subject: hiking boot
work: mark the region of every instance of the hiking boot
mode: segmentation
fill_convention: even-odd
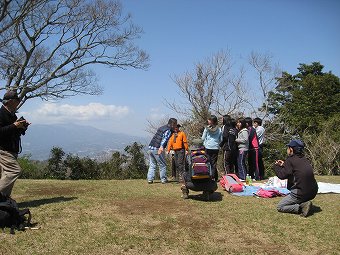
[[[182,195],[181,197],[184,199],[188,199],[189,198],[188,193],[189,195],[189,192],[185,185],[183,185],[182,187],[181,185]]]
[[[306,217],[309,215],[312,205],[312,202],[310,201],[305,202],[300,204],[301,216]]]
[[[209,201],[210,199],[210,192],[208,191],[203,191],[203,195],[202,193],[203,197],[203,198],[205,201]]]

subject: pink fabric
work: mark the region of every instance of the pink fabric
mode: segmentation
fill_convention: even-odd
[[[284,196],[286,195],[282,193],[275,189],[266,190],[261,188],[255,193],[256,196],[264,198],[270,198],[280,196]]]

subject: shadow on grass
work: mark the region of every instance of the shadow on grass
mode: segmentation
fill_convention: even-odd
[[[211,202],[218,202],[222,201],[223,196],[222,193],[218,192],[214,192],[214,193],[210,195],[210,199],[208,200],[206,200],[202,194],[194,195],[189,195],[189,199],[200,201]]]
[[[314,205],[313,204],[309,215],[309,216],[314,215],[316,213],[322,212],[322,211],[321,207]]]
[[[37,207],[46,204],[57,203],[71,201],[77,199],[77,197],[68,197],[60,196],[58,197],[48,198],[35,200],[18,203],[18,206],[21,207]]]

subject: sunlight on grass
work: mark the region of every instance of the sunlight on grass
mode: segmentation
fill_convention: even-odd
[[[312,203],[320,209],[311,216],[306,219],[296,215],[278,213],[275,208],[280,198],[262,199],[251,197],[238,197],[230,195],[219,188],[214,196],[214,200],[209,202],[201,201],[200,192],[191,192],[188,200],[181,199],[180,185],[173,183],[163,185],[159,183],[148,185],[145,180],[107,181],[68,181],[46,180],[17,180],[13,195],[21,207],[30,207],[34,222],[38,223],[39,230],[16,231],[16,235],[9,235],[7,229],[1,236],[1,254],[202,254],[336,254],[340,252],[338,242],[340,234],[340,207],[338,194],[328,194],[318,195]],[[333,177],[318,177],[318,181],[340,183],[340,176]]]

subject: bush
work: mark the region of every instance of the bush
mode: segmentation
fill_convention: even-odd
[[[44,179],[46,175],[46,164],[42,162],[38,161],[33,161],[30,159],[31,155],[25,155],[23,156],[18,158],[18,162],[22,170],[21,173],[20,178],[25,179]]]
[[[340,171],[340,133],[339,129],[333,127],[339,127],[340,123],[340,113],[324,123],[321,127],[321,132],[317,135],[311,133],[306,131],[303,135],[304,142],[306,143],[306,153],[308,157],[311,161],[314,167],[315,173],[321,175],[338,175]]]

